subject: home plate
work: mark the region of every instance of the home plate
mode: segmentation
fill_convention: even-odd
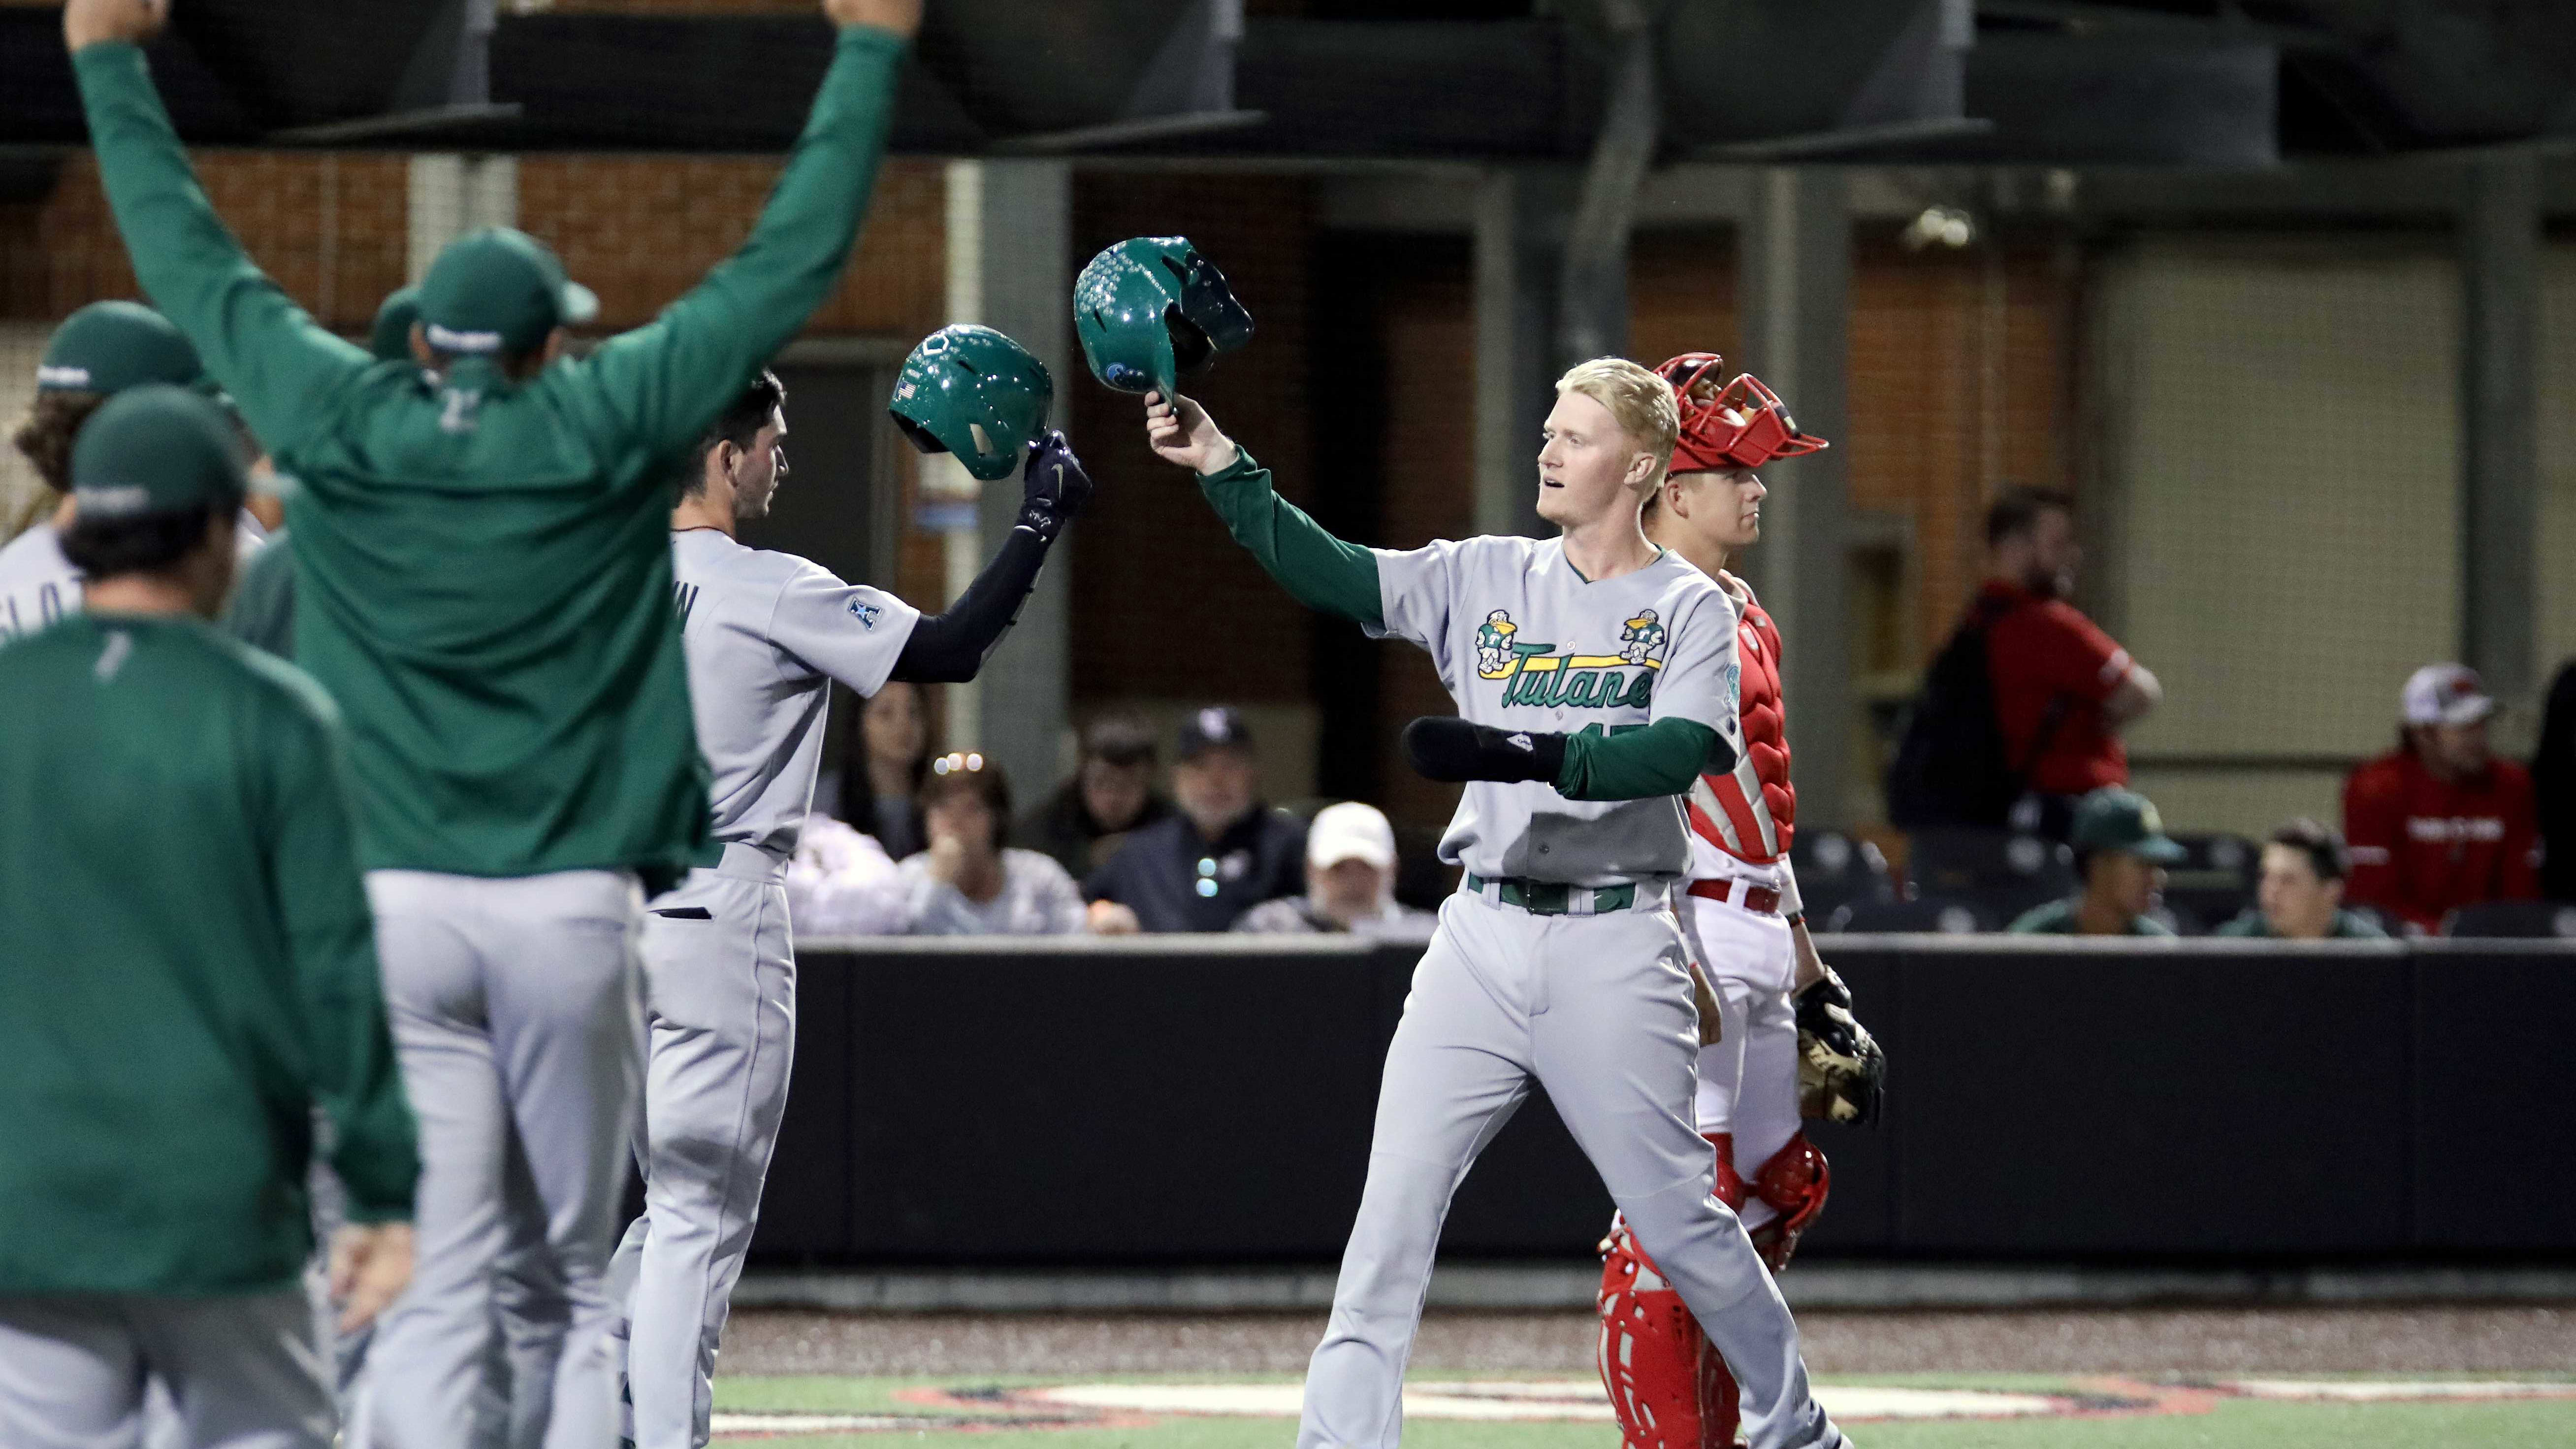
[[[2576,1397],[2576,1383],[2481,1381],[2240,1380],[2223,1383],[2224,1389],[2253,1398],[2361,1402],[2455,1399],[2558,1398]]]
[[[1611,1421],[1607,1392],[1596,1380],[1420,1382],[1407,1387],[1403,1398],[1405,1416],[1417,1419]],[[1146,1413],[1295,1417],[1301,1409],[1302,1386],[1287,1384],[1076,1384],[1032,1389],[1013,1394],[1015,1401],[1092,1410]],[[1816,1394],[1837,1420],[1851,1422],[1898,1419],[2026,1417],[2067,1413],[2076,1406],[2065,1397],[1986,1391],[1820,1385]]]

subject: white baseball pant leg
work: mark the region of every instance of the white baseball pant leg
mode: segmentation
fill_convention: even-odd
[[[14,1449],[132,1449],[143,1432],[146,1383],[166,1388],[180,1441],[197,1449],[329,1449],[335,1420],[321,1356],[315,1345],[310,1300],[298,1289],[271,1293],[205,1297],[98,1295],[0,1298],[0,1441]]]
[[[1798,1031],[1789,992],[1796,961],[1790,927],[1779,916],[1751,913],[1732,903],[1682,896],[1685,926],[1703,970],[1720,1001],[1723,1039],[1700,1049],[1695,1123],[1702,1134],[1732,1133],[1734,1166],[1748,1188],[1763,1166],[1801,1129],[1797,1076]],[[1742,1215],[1747,1229],[1759,1227],[1779,1216],[1768,1204],[1749,1198]]]
[[[644,1171],[646,1211],[627,1231],[611,1280],[633,1279],[628,1321],[627,1376],[636,1449],[703,1449],[711,1436],[712,1374],[733,1288],[743,1267],[786,1101],[795,1028],[795,980],[787,902],[779,867],[750,847],[734,846],[723,866],[695,871],[679,889],[652,902],[642,937],[649,1026],[644,1125],[637,1152]]]
[[[1753,1449],[1838,1444],[1839,1436],[1811,1395],[1791,1316],[1734,1215],[1712,1197],[1713,1157],[1687,1118],[1698,1035],[1681,934],[1669,910],[1629,910],[1594,916],[1538,916],[1461,893],[1443,905],[1440,928],[1420,964],[1386,1060],[1362,1205],[1345,1253],[1326,1335],[1310,1361],[1298,1449],[1393,1449],[1401,1435],[1401,1388],[1443,1220],[1455,1187],[1537,1080],[1644,1246],[1663,1269],[1735,1373]]]
[[[370,1353],[375,1449],[462,1449],[476,1440],[478,1406],[494,1355],[496,1269],[516,1221],[524,1235],[537,1220],[569,1317],[549,1390],[546,1449],[613,1449],[617,1430],[615,1364],[609,1340],[616,1309],[603,1288],[640,1086],[637,934],[642,901],[631,876],[591,870],[516,879],[485,879],[406,871],[374,871],[367,876],[394,1039],[419,1125],[423,1167],[417,1199],[415,1280],[380,1327]],[[512,1152],[523,1152],[529,1191],[513,1187]]]

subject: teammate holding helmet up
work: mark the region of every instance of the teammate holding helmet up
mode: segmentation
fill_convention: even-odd
[[[1800,1129],[1801,1113],[1864,1122],[1876,1113],[1882,1065],[1875,1043],[1849,1014],[1849,993],[1819,958],[1807,929],[1789,859],[1797,800],[1790,778],[1778,630],[1751,590],[1725,566],[1760,537],[1759,507],[1768,490],[1755,467],[1821,450],[1826,441],[1800,433],[1775,394],[1748,373],[1724,382],[1722,358],[1707,352],[1674,357],[1657,370],[1675,389],[1680,425],[1669,471],[1644,510],[1648,536],[1714,580],[1737,608],[1744,750],[1728,769],[1703,772],[1685,799],[1692,857],[1689,885],[1675,902],[1694,956],[1717,996],[1723,1029],[1699,1055],[1696,1121],[1716,1152],[1716,1194],[1742,1218],[1771,1270],[1782,1268],[1827,1198],[1826,1163]],[[1681,1298],[1623,1221],[1614,1221],[1605,1249],[1599,1364],[1629,1449],[1690,1449],[1736,1442],[1736,1382]]]
[[[1172,395],[1159,328],[1174,314],[1213,340],[1230,318],[1192,314],[1213,294],[1179,267],[1167,310],[1081,333],[1097,376],[1146,394],[1148,440],[1159,456],[1191,469],[1232,534],[1300,601],[1426,648],[1464,717],[1415,720],[1404,740],[1417,770],[1468,786],[1440,853],[1466,875],[1420,965],[1386,1061],[1363,1200],[1344,1258],[1329,1326],[1309,1368],[1299,1449],[1384,1449],[1400,1439],[1402,1378],[1448,1201],[1467,1168],[1538,1081],[1642,1238],[1653,1246],[1743,1382],[1756,1449],[1838,1446],[1844,1439],[1811,1396],[1791,1317],[1734,1215],[1713,1196],[1711,1152],[1687,1119],[1698,1030],[1685,946],[1665,896],[1691,865],[1680,795],[1706,770],[1726,771],[1743,750],[1736,708],[1734,606],[1709,578],[1646,541],[1638,510],[1661,476],[1677,429],[1671,386],[1642,367],[1610,358],[1581,365],[1562,378],[1539,458],[1539,513],[1565,530],[1560,539],[1485,537],[1399,553],[1336,540],[1272,490],[1269,476],[1194,402]],[[1140,379],[1103,366],[1148,358]]]
[[[698,738],[713,776],[713,848],[678,888],[651,901],[642,939],[649,1033],[641,1147],[646,1207],[620,1246],[612,1282],[631,1280],[626,1372],[637,1449],[696,1449],[709,1441],[712,1373],[731,1290],[742,1269],[786,1098],[793,1047],[795,978],[784,878],[814,791],[833,680],[867,698],[891,680],[956,683],[973,678],[1032,590],[1051,545],[1092,489],[1061,433],[1044,431],[1053,388],[1045,368],[1015,341],[986,327],[954,326],[931,335],[904,363],[889,410],[923,452],[947,451],[987,483],[1023,473],[1023,510],[998,555],[945,615],[926,617],[892,594],[845,582],[802,558],[743,546],[738,524],[765,516],[786,473],[784,387],[764,370],[719,415],[685,465],[681,500],[671,519],[676,592]]]

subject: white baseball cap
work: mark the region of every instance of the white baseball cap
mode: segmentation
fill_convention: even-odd
[[[1380,869],[1392,868],[1397,858],[1392,827],[1384,813],[1362,802],[1346,802],[1327,807],[1316,815],[1310,827],[1307,846],[1307,862],[1317,869],[1327,869],[1344,861],[1358,859]]]
[[[2410,726],[2467,724],[2485,719],[2494,712],[2495,702],[2485,691],[2477,672],[2458,663],[2437,663],[2424,666],[2411,674],[2401,694],[2401,722]]]

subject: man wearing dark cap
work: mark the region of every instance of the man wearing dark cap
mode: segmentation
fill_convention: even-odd
[[[570,1323],[551,1387],[547,1445],[607,1446],[616,1435],[614,1304],[604,1287],[640,1087],[639,886],[662,890],[711,854],[706,768],[696,746],[673,599],[671,465],[829,293],[855,238],[888,130],[895,75],[921,0],[823,0],[839,32],[808,123],[745,247],[650,324],[610,339],[584,360],[558,358],[565,329],[596,310],[541,242],[506,228],[473,233],[443,249],[422,280],[412,363],[379,362],[318,326],[244,255],[194,182],[139,45],[160,27],[161,9],[131,0],[70,0],[64,25],[103,184],[145,292],[183,330],[299,487],[291,509],[297,572],[296,654],[346,714],[368,885],[406,1083],[421,1110],[420,1275],[374,1343],[376,1444],[465,1445],[492,1329],[492,1268],[511,1224],[540,1221]]]
[[[160,382],[209,393],[213,387],[194,348],[176,327],[149,307],[123,300],[92,303],[74,312],[52,333],[37,369],[37,392],[28,414],[14,432],[13,442],[45,487],[61,497],[48,515],[0,549],[0,641],[31,632],[80,608],[80,572],[59,547],[61,532],[71,521],[69,462],[84,423],[114,394],[141,383]],[[248,557],[259,545],[264,522],[246,510],[236,519],[236,552]]]
[[[1177,813],[1131,834],[1125,845],[1087,880],[1084,893],[1092,902],[1089,925],[1096,932],[1227,932],[1242,914],[1265,901],[1297,895],[1304,889],[1305,828],[1292,816],[1263,805],[1258,798],[1258,769],[1251,732],[1238,710],[1213,705],[1190,713],[1180,728],[1173,779]]]
[[[2072,810],[2071,842],[2083,891],[2072,899],[2047,903],[2027,911],[2006,928],[2016,934],[2171,936],[2174,932],[2147,914],[2154,907],[2165,878],[2165,868],[2184,858],[2184,848],[2164,834],[2157,809],[2143,795],[2112,785],[2085,794]]]
[[[1113,713],[1096,718],[1081,732],[1081,759],[1074,777],[1019,821],[1011,844],[1051,855],[1078,881],[1108,861],[1133,832],[1169,816],[1173,806],[1155,787],[1156,745],[1151,726],[1133,714]]]
[[[206,399],[163,383],[120,390],[84,427],[70,465],[77,516],[61,543],[85,576],[86,612],[0,649],[0,697],[44,705],[0,710],[0,1091],[10,1106],[0,1157],[0,1444],[132,1443],[149,1383],[166,1389],[185,1443],[322,1447],[332,1443],[333,1418],[299,1277],[311,1243],[305,1191],[315,1107],[329,1117],[349,1224],[333,1238],[332,1277],[345,1325],[362,1325],[402,1289],[410,1273],[416,1135],[389,1038],[332,705],[306,676],[230,641],[205,623],[229,584],[244,479],[229,421]]]

